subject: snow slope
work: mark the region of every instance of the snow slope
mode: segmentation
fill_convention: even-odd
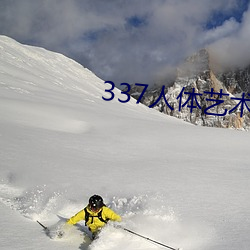
[[[250,202],[249,133],[238,131],[199,127],[193,126],[135,103],[133,99],[125,104],[118,102],[117,98],[124,99],[118,90],[114,90],[115,96],[114,100],[109,102],[103,100],[101,96],[110,97],[104,90],[109,88],[104,82],[82,66],[62,55],[39,48],[22,45],[7,37],[0,36],[0,196],[1,225],[0,249],[79,249],[102,250],[106,249],[137,250],[163,249],[161,247],[109,225],[102,231],[100,238],[91,244],[89,240],[84,234],[85,229],[83,223],[68,230],[63,239],[50,239],[36,222],[37,219],[52,228],[60,222],[57,215],[67,218],[79,211],[87,204],[89,196],[96,193],[102,195],[107,205],[113,209],[123,217],[122,226],[172,247],[180,247],[186,250],[210,250],[214,249],[227,250],[248,250],[250,246]]]

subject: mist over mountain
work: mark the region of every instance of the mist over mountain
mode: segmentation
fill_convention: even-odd
[[[156,84],[147,92],[141,100],[141,102],[148,106],[153,105],[158,99],[162,90],[162,86],[165,86],[165,97],[169,105],[173,107],[172,111],[163,99],[158,101],[154,108],[169,115],[174,116],[197,125],[248,130],[250,125],[250,117],[248,109],[246,107],[242,113],[240,111],[240,106],[234,109],[240,101],[233,98],[241,97],[244,92],[247,98],[249,98],[247,94],[250,93],[250,65],[239,64],[238,66],[234,64],[222,64],[222,61],[218,60],[218,56],[215,56],[214,51],[210,49],[203,49],[189,57],[182,63],[176,69],[175,79]],[[179,102],[181,91],[185,89],[186,93],[191,93],[193,89],[197,93],[202,95],[195,96],[196,100],[196,105],[193,113],[189,107],[192,99],[188,100],[188,96],[182,95],[182,103]],[[133,86],[131,91],[131,95],[138,98],[142,88]],[[207,94],[213,89],[216,94],[222,91],[226,94],[221,96],[217,95],[217,99],[212,100],[213,94]],[[221,103],[213,107],[213,106],[219,98]],[[188,105],[180,107],[185,103]]]

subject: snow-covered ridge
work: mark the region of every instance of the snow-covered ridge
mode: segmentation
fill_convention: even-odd
[[[49,94],[54,91],[56,91],[62,94],[70,91],[79,94],[83,93],[87,96],[96,98],[100,98],[104,87],[101,87],[102,80],[97,77],[90,71],[74,61],[66,57],[61,54],[48,51],[42,48],[23,45],[9,38],[1,36],[0,43],[0,52],[1,66],[0,70],[1,74],[1,85],[18,93],[21,93],[35,95],[40,89],[44,91],[44,95]],[[96,81],[90,81],[94,79]]]
[[[84,121],[76,119],[77,115],[70,107],[78,100],[82,105],[91,106],[106,104],[102,97],[103,96],[109,97],[109,93],[105,93],[105,89],[109,89],[109,86],[104,86],[104,81],[96,76],[90,71],[71,59],[68,58],[59,53],[51,52],[42,48],[23,45],[10,38],[4,36],[0,36],[0,73],[1,75],[0,82],[2,101],[0,111],[4,112],[5,108],[8,107],[9,112],[1,117],[4,119],[13,120],[26,125],[61,131],[76,133],[80,133],[89,129],[89,125]],[[135,100],[132,97],[130,101],[127,105],[119,105],[118,98],[122,98],[119,90],[114,89],[114,93],[116,97],[112,103],[114,105],[118,105],[122,108],[129,107],[135,105]],[[57,107],[56,105],[52,106],[49,104],[61,103],[67,103],[63,109]],[[136,105],[145,110],[151,112],[141,105]],[[68,95],[72,96],[75,101],[69,100]],[[20,113],[20,107],[22,107],[22,113]]]
[[[86,102],[93,103],[97,100],[103,102],[102,97],[105,94],[103,81],[97,77],[90,71],[74,61],[60,54],[48,51],[42,48],[23,45],[7,37],[0,36],[0,70],[1,76],[0,80],[1,94],[1,102],[0,111],[6,114],[2,115],[2,120],[15,121],[24,125],[60,131],[76,133],[80,133],[89,129],[89,125],[83,120],[79,120],[72,110],[67,107],[61,108],[49,104],[64,100],[67,104],[67,95],[71,95],[76,98],[81,99],[82,103]],[[4,111],[8,108],[8,114]]]

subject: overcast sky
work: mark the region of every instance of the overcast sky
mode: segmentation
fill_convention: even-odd
[[[60,52],[76,60],[105,80],[110,80],[118,84],[122,82],[135,83],[152,83],[165,77],[169,69],[177,65],[180,61],[199,49],[210,46],[217,57],[224,63],[250,63],[250,15],[249,0],[0,0],[0,33],[11,37],[22,43],[40,46],[55,51]]]

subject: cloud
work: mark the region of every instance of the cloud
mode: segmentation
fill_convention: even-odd
[[[242,22],[237,24],[238,27],[230,32],[226,35],[220,39],[215,40],[214,42],[210,44],[210,50],[213,54],[214,59],[216,60],[218,64],[223,65],[226,67],[244,67],[250,65],[250,58],[249,54],[250,48],[250,9],[243,14]],[[227,24],[225,24],[219,29],[224,30],[228,29],[226,28]]]
[[[78,61],[105,80],[111,80],[117,83],[126,82],[133,83],[137,82],[150,83],[163,79],[172,68],[184,58],[199,49],[211,44],[216,54],[224,46],[232,48],[249,37],[247,11],[242,22],[233,17],[234,11],[239,9],[239,1],[235,0],[199,0],[154,0],[133,0],[129,1],[117,0],[51,0],[37,1],[29,0],[15,1],[1,0],[0,5],[0,33],[10,36],[22,42],[41,46],[51,50],[58,51]],[[227,17],[225,21],[217,25],[216,20],[213,29],[207,29],[207,25],[214,16],[215,12]],[[242,47],[247,49],[247,43]],[[232,36],[237,33],[237,37]]]
[[[218,41],[226,37],[230,36],[238,31],[240,27],[240,25],[233,17],[228,20],[224,21],[224,23],[220,26],[216,26],[218,27],[208,30],[204,31],[204,33],[201,37],[200,42],[202,44],[210,44],[214,42]]]

